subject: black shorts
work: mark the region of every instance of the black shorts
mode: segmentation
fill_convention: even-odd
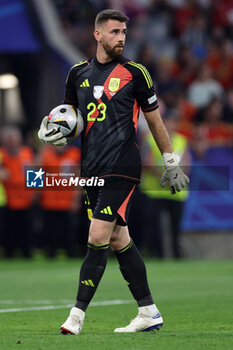
[[[109,177],[105,178],[105,182],[104,186],[86,186],[84,190],[85,202],[87,206],[87,210],[89,219],[94,218],[110,222],[113,222],[117,217],[117,224],[122,226],[126,226],[128,224],[128,220],[133,192],[135,191],[136,183],[123,179],[120,177]]]

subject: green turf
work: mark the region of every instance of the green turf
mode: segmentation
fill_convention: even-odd
[[[170,261],[160,262],[148,259],[147,265],[150,284],[155,300],[163,315],[165,324],[159,332],[154,332],[131,334],[113,334],[113,328],[126,325],[136,314],[137,309],[135,304],[103,306],[90,306],[87,312],[85,324],[82,333],[78,336],[64,336],[58,334],[59,325],[66,319],[68,312],[67,308],[52,310],[28,311],[0,313],[0,350],[24,349],[37,350],[81,349],[90,350],[108,349],[131,350],[147,350],[151,349],[166,350],[218,349],[233,350],[233,263],[229,261],[182,261],[174,262]],[[72,303],[76,293],[78,273],[80,265],[80,260],[48,261],[0,261],[0,309],[25,308],[37,306],[62,305]],[[121,299],[130,301],[131,297],[127,287],[123,281],[115,261],[110,259],[103,279],[93,301],[101,301]]]

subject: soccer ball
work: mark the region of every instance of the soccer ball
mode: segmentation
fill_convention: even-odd
[[[56,107],[52,110],[51,111],[48,117],[48,130],[49,130],[55,127],[56,129],[55,133],[62,132],[63,136],[71,140],[79,136],[81,133],[84,127],[84,122],[80,111],[71,105],[65,104],[63,104]]]

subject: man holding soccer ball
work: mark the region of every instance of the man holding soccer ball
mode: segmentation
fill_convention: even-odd
[[[145,265],[139,252],[130,237],[127,224],[132,196],[136,185],[140,180],[141,168],[140,153],[135,140],[139,109],[143,111],[153,136],[163,156],[165,171],[161,179],[161,186],[168,184],[173,192],[182,190],[189,181],[188,177],[183,173],[178,164],[178,158],[173,152],[169,137],[164,126],[159,112],[157,100],[150,75],[145,67],[122,56],[126,38],[126,26],[128,19],[125,15],[115,10],[104,10],[96,16],[94,35],[97,42],[97,48],[96,57],[76,65],[72,67],[67,77],[64,103],[71,104],[79,109],[84,119],[84,129],[82,133],[81,161],[83,177],[88,178],[94,176],[105,179],[105,186],[99,187],[85,188],[85,198],[91,220],[88,243],[88,250],[80,271],[79,286],[75,305],[71,310],[69,316],[60,329],[61,334],[80,334],[85,316],[85,312],[96,290],[104,272],[107,262],[109,247],[113,250],[118,261],[122,275],[126,281],[132,294],[138,305],[138,314],[127,326],[115,329],[115,332],[134,332],[157,329],[163,325],[163,319],[153,299],[148,285]],[[39,136],[44,142],[60,145],[66,144],[68,140],[60,133],[50,134],[47,128],[48,120],[46,116],[41,125]]]

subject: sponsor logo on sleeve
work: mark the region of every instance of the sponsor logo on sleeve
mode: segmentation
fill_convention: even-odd
[[[155,93],[152,97],[148,98],[148,103],[151,104],[157,100],[157,97]]]

